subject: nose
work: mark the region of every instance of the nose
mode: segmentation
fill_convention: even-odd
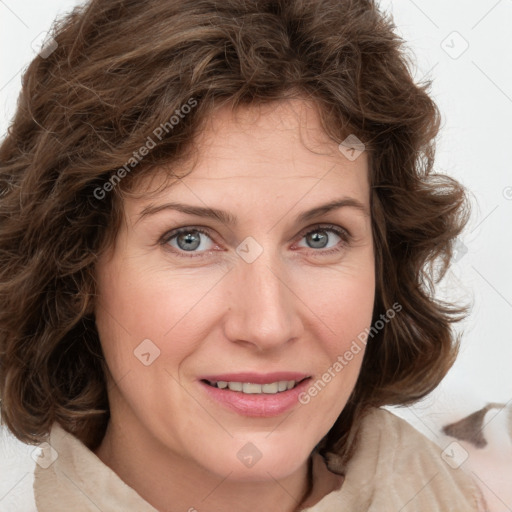
[[[230,341],[240,344],[245,344],[261,351],[276,349],[300,337],[303,331],[303,323],[301,319],[301,312],[304,308],[304,304],[293,289],[293,285],[287,277],[284,267],[277,257],[272,257],[264,251],[256,260],[251,263],[241,260],[233,271],[227,284],[230,293],[229,306],[225,321],[225,334]]]

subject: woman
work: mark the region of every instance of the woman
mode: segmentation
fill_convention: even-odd
[[[43,448],[35,468],[34,491],[37,510],[283,511],[392,510],[485,510],[479,490],[467,475],[443,458],[439,449],[381,406],[413,403],[434,389],[454,362],[457,346],[450,325],[462,317],[465,309],[435,301],[432,287],[450,263],[452,243],[467,221],[465,190],[452,179],[431,173],[440,115],[425,86],[414,84],[392,22],[369,0],[317,1],[91,1],[56,24],[52,41],[26,70],[17,114],[0,149],[1,175],[8,190],[0,202],[1,342],[0,390],[3,422],[20,440]]]

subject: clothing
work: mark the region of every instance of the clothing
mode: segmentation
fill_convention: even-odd
[[[485,512],[486,508],[481,493],[475,484],[462,468],[454,469],[441,457],[441,449],[422,435],[405,421],[384,409],[373,409],[363,421],[358,445],[354,455],[349,462],[341,488],[335,489],[303,512]],[[122,512],[157,512],[136,491],[127,485],[91,451],[76,438],[62,429],[56,422],[51,429],[49,443],[58,454],[57,458],[46,470],[37,463],[34,476],[34,494],[38,512],[83,511]],[[328,454],[327,467],[331,472],[339,474],[339,454]],[[317,453],[313,467],[325,462]]]

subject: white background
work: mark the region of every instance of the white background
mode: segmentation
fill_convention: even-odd
[[[443,296],[470,301],[473,305],[471,315],[461,326],[464,332],[460,357],[446,379],[435,393],[413,408],[402,409],[398,412],[431,437],[433,432],[446,417],[456,419],[490,402],[512,403],[512,337],[509,321],[512,317],[512,166],[511,161],[512,131],[510,123],[512,110],[512,0],[382,0],[381,7],[393,13],[398,31],[407,42],[414,62],[414,75],[418,81],[426,76],[433,79],[432,93],[443,115],[443,124],[438,141],[436,171],[448,173],[462,182],[472,193],[473,212],[470,224],[461,238],[463,250],[440,291]],[[0,0],[0,135],[4,134],[14,112],[23,69],[35,55],[30,43],[49,27],[53,19],[77,3],[72,0]]]

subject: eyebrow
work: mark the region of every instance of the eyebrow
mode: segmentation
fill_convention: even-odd
[[[142,210],[137,221],[138,222],[144,218],[158,213],[165,210],[174,210],[183,213],[206,218],[212,218],[230,226],[236,225],[238,221],[236,216],[226,211],[214,208],[189,205],[173,202],[157,205],[149,205]],[[319,216],[327,213],[331,211],[346,207],[354,208],[362,212],[365,216],[369,216],[369,212],[365,205],[355,198],[346,197],[338,200],[334,200],[328,203],[317,206],[300,214],[298,218],[299,223],[305,222]]]

